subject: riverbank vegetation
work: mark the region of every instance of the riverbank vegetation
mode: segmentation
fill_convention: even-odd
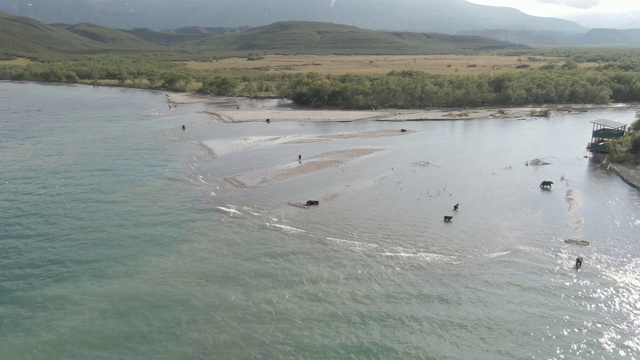
[[[0,79],[7,80],[69,83],[130,87],[225,96],[268,97],[288,98],[301,105],[350,109],[438,107],[519,106],[533,104],[557,104],[562,103],[597,104],[640,101],[640,61],[628,57],[629,50],[619,52],[618,59],[607,53],[607,62],[602,60],[603,55],[597,49],[591,55],[582,49],[576,54],[559,54],[552,50],[545,55],[522,52],[515,54],[484,55],[481,67],[476,56],[470,56],[465,63],[463,54],[455,56],[458,66],[464,63],[474,65],[462,72],[450,72],[449,67],[434,67],[429,71],[410,70],[412,61],[403,56],[397,62],[393,56],[386,56],[387,62],[395,62],[399,69],[380,74],[374,62],[352,62],[353,73],[348,71],[349,62],[341,63],[338,72],[331,71],[331,61],[315,56],[315,62],[322,65],[308,65],[308,72],[300,71],[303,65],[275,67],[231,67],[195,66],[193,61],[175,61],[176,54],[149,54],[129,55],[117,54],[73,56],[61,61],[56,60],[40,61],[22,59],[0,62]],[[296,56],[280,57],[280,63],[296,61]],[[487,65],[492,56],[502,66],[498,68]],[[253,63],[253,60],[235,58],[235,62]],[[513,56],[511,65],[505,65],[506,56]],[[323,68],[323,72],[314,71],[316,67]],[[265,62],[272,55],[265,55]],[[363,71],[369,66],[370,72]]]
[[[333,24],[306,22],[283,22],[222,35],[205,31],[164,33],[141,29],[126,31],[88,24],[66,25],[46,25],[35,20],[0,13],[0,80],[70,83],[128,87],[181,92],[195,92],[208,95],[288,98],[301,105],[345,109],[451,107],[500,107],[566,103],[585,104],[640,101],[640,49],[582,48],[533,49],[489,38],[426,33],[380,32]]]
[[[608,151],[607,159],[614,163],[628,163],[638,165],[640,165],[640,111],[636,113],[636,120],[630,124],[624,137],[616,139],[613,139],[607,142]]]
[[[181,92],[195,92],[208,95],[288,98],[300,105],[346,109],[446,107],[500,107],[566,103],[585,104],[640,101],[640,49],[584,48],[532,49],[508,42],[477,36],[460,36],[430,33],[378,32],[345,25],[308,22],[284,22],[220,34],[203,28],[187,32],[162,32],[140,29],[125,31],[86,23],[73,25],[47,25],[33,19],[0,14],[0,80],[70,83],[128,87]]]
[[[216,29],[192,29],[188,31],[160,32],[143,29],[125,31],[88,24],[66,25],[46,25],[35,20],[0,14],[0,80],[29,81],[127,87],[164,91],[189,92],[219,96],[239,96],[257,98],[288,98],[301,105],[320,108],[355,109],[448,107],[501,107],[552,104],[606,104],[612,102],[640,102],[640,48],[545,48],[533,49],[489,38],[425,33],[379,32],[335,24],[300,22],[277,23],[257,28],[221,32]],[[636,121],[629,136],[611,143],[610,160],[627,161],[632,153],[640,153],[640,132]]]

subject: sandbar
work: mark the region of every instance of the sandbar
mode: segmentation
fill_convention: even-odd
[[[591,105],[579,104],[556,104],[550,105],[491,108],[437,108],[399,109],[346,110],[334,109],[316,109],[292,107],[276,107],[229,109],[222,108],[214,111],[204,111],[209,115],[211,122],[233,123],[252,122],[263,122],[268,119],[272,122],[286,121],[305,122],[332,122],[371,121],[424,121],[481,119],[486,118],[522,118],[531,117],[546,110],[556,113],[570,113],[585,112],[593,109],[629,106],[625,104]],[[165,93],[169,103],[174,105],[199,103],[225,105],[236,103],[240,101],[251,101],[251,99],[231,97],[216,97],[187,93]]]
[[[235,97],[219,97],[187,93],[164,92],[170,105],[191,104],[202,104],[221,105],[219,110],[205,111],[211,122],[230,123],[263,122],[267,119],[271,122],[342,122],[365,121],[387,121],[391,122],[412,121],[463,120],[502,118],[507,119],[522,119],[535,117],[539,114],[547,113],[550,115],[586,112],[597,109],[630,107],[635,105],[622,103],[597,105],[593,104],[565,104],[535,105],[518,107],[468,108],[436,108],[349,110],[331,109],[314,109],[291,106],[275,106],[239,108],[231,106],[241,102],[251,102],[255,99]],[[206,141],[201,142],[207,147],[214,158],[228,152],[245,151],[265,145],[300,144],[363,137],[380,137],[396,135],[391,131],[344,134],[311,137],[295,136],[273,138],[233,139],[226,143]],[[341,160],[332,160],[304,166],[299,169],[276,173],[264,177],[259,181],[249,181],[250,186],[242,181],[241,177],[227,179],[239,187],[255,186],[293,177],[292,173],[301,175],[334,165]],[[621,178],[633,187],[640,188],[640,166],[617,164],[612,167]]]
[[[303,161],[299,161],[294,164],[276,168],[272,168],[260,171],[254,170],[249,171],[227,178],[230,183],[239,188],[256,188],[282,181],[288,180],[296,178],[329,168],[344,165],[350,160],[369,155],[382,150],[383,149],[357,148],[331,151],[323,153],[310,158]]]

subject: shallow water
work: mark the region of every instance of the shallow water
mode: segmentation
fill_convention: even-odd
[[[5,106],[0,126],[0,359],[87,359],[125,358],[156,359],[226,358],[476,358],[480,359],[549,358],[636,358],[640,356],[640,266],[637,234],[640,223],[640,194],[585,153],[592,120],[602,117],[629,123],[635,116],[635,108],[610,109],[538,119],[514,119],[430,122],[268,123],[212,124],[201,112],[212,107],[198,104],[169,109],[162,94],[133,90],[0,82],[0,99]],[[357,147],[383,150],[313,174],[245,191],[224,180],[241,173],[296,165],[298,153],[305,159],[328,151]],[[402,128],[416,132],[404,136],[276,146],[225,154],[213,159],[201,141],[220,143],[252,136],[318,135]],[[305,210],[286,204],[334,195],[335,199]],[[563,243],[566,238],[588,240],[592,246],[584,247]],[[574,258],[582,254],[586,265],[577,273],[573,268]],[[541,180],[555,181],[551,192],[539,189]],[[542,159],[551,165],[525,166],[532,159]],[[451,223],[442,222],[443,215],[455,216]]]

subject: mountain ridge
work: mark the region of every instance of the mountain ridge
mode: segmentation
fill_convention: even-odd
[[[258,2],[251,0],[193,0],[186,4],[178,0],[130,0],[126,2],[111,0],[30,0],[28,5],[22,0],[4,0],[0,5],[0,10],[15,15],[32,17],[46,23],[72,23],[89,22],[103,26],[127,29],[142,27],[158,30],[191,26],[221,27],[260,26],[282,21],[309,21],[328,22],[355,26],[366,29],[390,31],[435,32],[454,34],[461,31],[489,29],[534,30],[538,29],[567,32],[583,32],[587,30],[576,23],[567,20],[532,16],[515,9],[474,4],[464,0],[348,0],[266,0]]]
[[[89,23],[48,25],[27,17],[19,17],[0,12],[0,58],[25,57],[36,58],[57,55],[104,53],[180,53],[187,58],[204,58],[236,56],[246,56],[250,53],[309,54],[339,54],[343,55],[358,54],[422,54],[463,53],[485,50],[508,49],[525,49],[521,45],[479,36],[463,36],[432,33],[382,32],[338,24],[315,22],[281,22],[223,35],[216,33],[222,29],[201,29],[199,34],[193,29],[182,34],[145,29],[123,30],[105,27]]]

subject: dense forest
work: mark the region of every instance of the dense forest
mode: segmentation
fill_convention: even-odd
[[[604,55],[579,53],[568,57],[563,63],[549,63],[541,67],[494,74],[474,74],[468,75],[435,74],[417,71],[392,71],[383,75],[338,75],[310,73],[288,73],[284,71],[260,71],[238,70],[222,72],[213,72],[193,69],[180,62],[166,60],[160,55],[105,55],[83,56],[63,61],[31,61],[23,63],[8,62],[0,63],[0,79],[8,80],[90,84],[197,93],[222,96],[269,97],[288,98],[301,105],[348,109],[442,107],[473,107],[490,106],[503,107],[536,104],[580,103],[605,104],[611,102],[640,102],[640,62],[623,51],[617,58],[601,59]],[[579,66],[586,62],[592,62],[595,66],[587,67]]]

